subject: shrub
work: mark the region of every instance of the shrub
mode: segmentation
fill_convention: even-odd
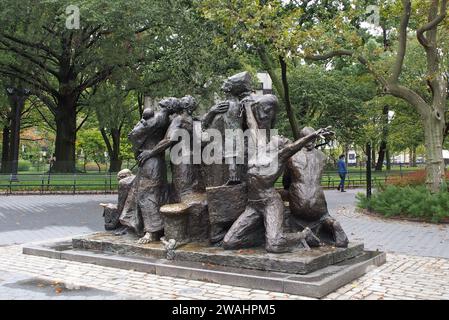
[[[398,186],[402,187],[407,186],[415,186],[424,185],[426,180],[426,171],[424,170],[418,170],[416,171],[407,173],[402,176],[397,175],[388,177],[386,183],[388,185]],[[449,172],[446,172],[445,175],[446,176],[446,180],[449,180]]]
[[[18,163],[18,171],[29,171],[32,165],[30,161],[26,160],[19,160]]]
[[[439,222],[449,218],[449,192],[443,191],[436,193],[431,193],[423,186],[408,186],[402,187],[391,185],[387,185],[384,189],[373,194],[371,198],[367,199],[365,195],[361,194],[357,194],[357,206],[383,215],[387,217],[396,216],[401,216],[421,219],[426,221]]]

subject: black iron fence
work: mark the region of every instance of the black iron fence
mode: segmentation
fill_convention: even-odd
[[[112,193],[116,192],[118,182],[116,177],[116,173],[81,173],[67,174],[45,173],[20,173],[15,177],[10,174],[0,174],[0,194],[56,194],[63,193],[67,194],[88,193]],[[415,171],[399,169],[372,173],[372,185],[375,187],[386,183],[389,178],[394,177],[400,178]],[[346,178],[345,183],[345,188],[365,188],[367,183],[365,171],[352,168]],[[338,187],[340,179],[336,171],[327,171],[323,174],[321,182],[322,187],[326,189],[332,189]],[[282,178],[276,182],[276,187],[282,187]]]
[[[16,175],[0,174],[0,194],[53,194],[62,193],[66,194],[87,193],[114,193],[117,189],[117,179],[115,173],[89,174],[82,173],[70,174],[54,174],[25,173]]]

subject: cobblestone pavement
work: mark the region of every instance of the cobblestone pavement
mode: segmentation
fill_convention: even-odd
[[[91,293],[87,298],[118,299],[228,299],[310,299],[308,298],[280,293],[214,284],[212,283],[161,276],[139,272],[99,266],[90,264],[25,255],[21,254],[21,246],[10,246],[0,248],[0,299],[47,299],[57,298],[62,299],[79,297],[84,295],[83,291]],[[42,293],[43,289],[37,285],[47,284],[46,293]],[[27,279],[25,288],[23,279]]]
[[[122,270],[81,263],[30,256],[21,254],[21,246],[16,244],[65,237],[102,230],[101,209],[97,203],[115,201],[116,195],[59,195],[55,196],[22,196],[0,197],[0,299],[308,299],[303,297],[270,292],[153,275],[129,270]],[[449,226],[389,220],[363,215],[354,210],[355,193],[362,190],[350,190],[343,194],[330,189],[326,193],[330,211],[342,224],[350,239],[363,241],[366,248],[373,250],[378,249],[387,251],[387,263],[371,271],[364,276],[328,295],[327,299],[449,299],[449,259],[449,234]]]
[[[398,254],[387,254],[387,263],[371,271],[360,278],[328,295],[325,299],[350,300],[399,300],[449,300],[449,260],[444,258],[423,257]]]
[[[52,259],[21,254],[21,246],[0,247],[0,299],[212,299],[216,300],[235,299],[263,300],[268,299],[311,299],[304,297],[274,292],[243,288],[155,275],[129,270],[125,270],[69,261]],[[362,277],[328,295],[326,299],[449,299],[449,260],[441,258],[421,257],[396,254],[388,254],[386,264],[372,270]]]
[[[116,195],[36,195],[34,196],[0,196],[0,245],[17,244],[83,234],[103,230],[102,211],[98,204],[102,202],[116,202]],[[346,193],[330,190],[325,191],[330,213],[339,220],[351,241],[362,241],[367,249],[423,256],[442,257],[449,258],[449,225],[442,225],[383,219],[362,214],[355,211],[355,194],[364,190],[350,189]]]
[[[368,216],[355,210],[355,194],[363,190],[349,190],[345,194],[334,190],[330,190],[326,192],[330,212],[342,225],[350,240],[363,242],[366,249],[408,254],[420,256],[439,257],[449,258],[449,224],[435,224],[407,221],[387,219],[373,216]]]

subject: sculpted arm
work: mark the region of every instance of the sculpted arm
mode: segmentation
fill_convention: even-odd
[[[214,119],[217,114],[227,112],[229,108],[229,103],[227,102],[222,102],[212,107],[209,112],[204,115],[202,121],[202,125],[203,129],[208,129],[212,123]]]
[[[257,122],[252,110],[251,105],[253,104],[249,101],[245,102],[242,102],[244,105],[246,115],[247,123],[250,133],[250,137],[254,140],[252,141],[257,142],[258,134],[258,130],[259,130]]]
[[[306,145],[310,142],[312,142],[320,137],[330,136],[334,134],[330,129],[330,127],[324,129],[320,129],[300,139],[299,139],[292,143],[287,144],[279,153],[279,162],[283,163],[300,150]]]
[[[179,118],[175,118],[170,125],[164,138],[151,150],[146,150],[141,153],[138,158],[140,166],[144,164],[146,160],[159,154],[165,152],[169,148],[178,142],[175,138],[177,129],[180,129],[181,125]]]

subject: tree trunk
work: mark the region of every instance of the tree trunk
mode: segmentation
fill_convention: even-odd
[[[412,146],[410,149],[410,167],[416,167],[416,148],[417,150],[416,146]]]
[[[2,148],[1,168],[0,171],[2,173],[9,173],[10,171],[10,165],[9,161],[10,157],[9,155],[10,135],[10,127],[5,125],[3,129]]]
[[[376,167],[376,155],[375,146],[374,143],[371,147],[371,167],[374,168]]]
[[[442,149],[443,137],[443,133],[445,126],[445,122],[444,117],[437,119],[434,115],[430,115],[424,119],[425,147],[426,145],[426,185],[431,192],[438,192],[440,189],[444,181],[445,166]]]
[[[281,74],[282,84],[284,95],[283,93],[284,102],[287,114],[291,125],[293,136],[295,140],[299,138],[299,132],[300,130],[298,125],[296,119],[291,103],[290,97],[288,80],[287,75],[287,65],[283,57],[281,56],[280,55],[279,60],[281,68]]]
[[[96,164],[98,168],[98,169],[99,174],[101,171],[101,167],[99,162],[95,160],[94,161]]]
[[[388,105],[383,106],[382,119],[382,135],[381,142],[379,147],[378,158],[377,163],[375,167],[375,171],[382,171],[384,161],[387,148],[388,130],[388,117],[389,109]]]
[[[118,129],[112,129],[111,131],[111,135],[113,142],[113,152],[111,155],[111,162],[109,170],[109,172],[119,172],[121,169],[122,164],[122,160],[120,157],[120,130]]]
[[[391,158],[389,149],[387,148],[385,153],[386,155],[386,168],[388,171],[391,170]]]
[[[111,143],[105,129],[101,127],[100,131],[101,133],[109,154],[110,160],[109,172],[113,173],[120,172],[122,164],[122,159],[120,159],[120,137],[121,133],[120,129],[110,129],[110,133],[112,140],[112,145]]]
[[[387,147],[387,142],[384,140],[382,140],[380,144],[378,155],[378,159],[375,167],[375,171],[382,171],[386,153]]]
[[[265,48],[261,47],[258,50],[258,54],[264,68],[268,73],[278,94],[281,98],[286,109],[287,116],[290,124],[293,136],[295,140],[299,138],[299,127],[296,118],[292,109],[291,103],[289,97],[285,95],[285,89],[283,83],[287,83],[286,71],[286,65],[283,66],[281,62],[281,67],[284,68],[283,73],[286,78],[281,81],[275,71],[272,61]],[[288,93],[288,87],[287,90]]]
[[[10,136],[9,149],[9,168],[12,175],[16,175],[18,171],[19,150],[20,144],[20,131],[22,111],[26,99],[26,95],[22,88],[14,88],[12,93],[9,94],[9,97],[11,109]]]
[[[61,97],[55,117],[56,121],[56,131],[55,152],[56,160],[53,167],[53,172],[64,173],[75,173],[75,151],[76,131],[77,127],[76,120],[76,113],[75,98],[71,96],[67,97]]]

